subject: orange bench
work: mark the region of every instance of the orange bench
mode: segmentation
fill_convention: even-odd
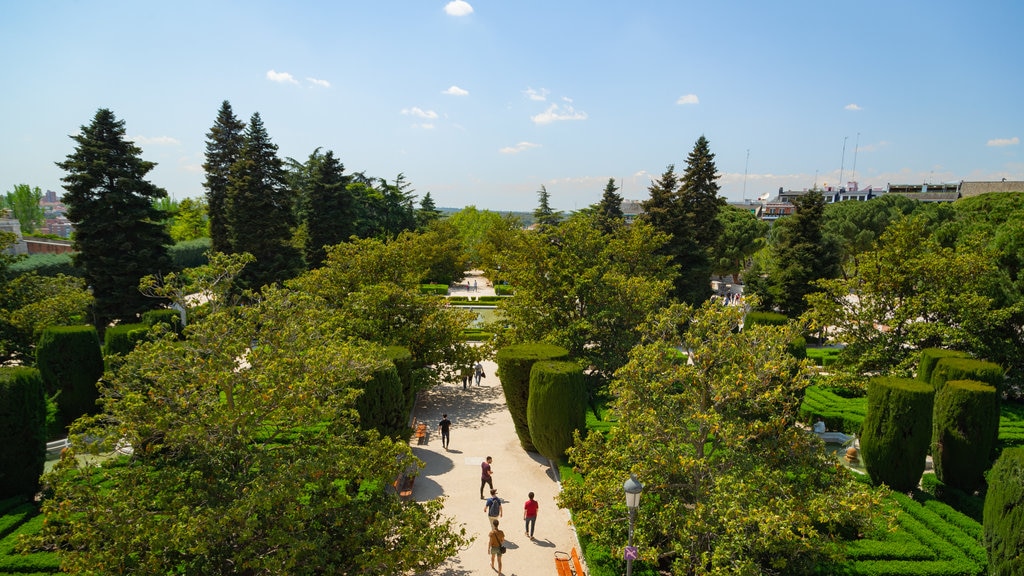
[[[586,576],[578,553],[575,547],[573,547],[570,554],[560,551],[555,551],[555,560],[558,576]]]
[[[411,497],[415,480],[415,477],[402,474],[395,481],[393,485],[396,491],[402,499],[405,499]]]

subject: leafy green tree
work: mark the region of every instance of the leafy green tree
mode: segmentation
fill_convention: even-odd
[[[468,255],[470,266],[478,266],[482,264],[484,259],[484,252],[483,247],[488,234],[493,228],[506,229],[508,225],[499,213],[487,210],[478,210],[474,205],[469,205],[445,219],[455,227]]]
[[[622,496],[623,481],[634,474],[644,486],[634,537],[642,561],[667,574],[810,574],[836,549],[830,545],[845,534],[855,534],[869,525],[880,501],[879,493],[859,483],[823,451],[820,441],[796,426],[802,391],[810,382],[810,369],[787,352],[788,344],[799,334],[793,326],[738,330],[743,311],[707,303],[699,309],[673,305],[647,326],[644,342],[631,351],[628,363],[618,371],[610,389],[614,399],[610,407],[619,424],[605,436],[594,431],[569,450],[570,461],[583,476],[567,479],[557,500],[572,511],[576,531],[618,557],[627,538],[626,512]]]
[[[184,342],[169,338],[140,344],[103,387],[105,415],[78,424],[71,454],[112,451],[124,443],[133,447],[132,455],[115,458],[102,467],[79,465],[76,457],[63,458],[48,480],[54,492],[43,507],[48,521],[41,538],[62,550],[62,570],[70,573],[193,574],[392,574],[420,572],[437,567],[469,543],[464,530],[442,515],[442,499],[404,503],[389,487],[398,475],[422,466],[406,444],[359,429],[353,408],[361,381],[389,363],[381,348],[355,344],[338,331],[334,313],[312,295],[266,287],[258,304],[242,308],[227,305],[230,297],[216,287],[231,284],[232,271],[214,266],[181,277],[205,280],[199,284],[149,286],[188,307],[187,293],[209,294],[209,299],[186,329]]]
[[[75,266],[82,269],[84,277],[94,294],[93,313],[95,325],[100,332],[112,320],[134,321],[140,313],[155,307],[157,303],[138,292],[139,279],[147,275],[170,271],[171,264],[166,247],[172,242],[164,227],[158,223],[160,215],[153,205],[153,200],[167,196],[166,191],[144,179],[156,164],[140,159],[141,149],[125,138],[125,126],[109,109],[99,109],[90,125],[82,127],[80,134],[70,137],[78,144],[64,162],[56,163],[67,173],[62,179],[67,193],[61,198],[67,209],[67,216],[74,226]]]
[[[14,186],[13,190],[6,194],[5,203],[19,223],[22,234],[31,234],[37,231],[42,225],[44,221],[44,210],[39,204],[42,197],[42,193],[39,187],[32,188],[26,184],[19,184]]]
[[[325,255],[325,246],[333,245],[348,240],[355,232],[355,212],[352,192],[348,189],[349,179],[344,173],[344,166],[330,150],[322,154],[318,148],[311,154],[303,168],[304,175],[299,190],[299,220],[306,225],[305,258],[308,267],[313,268],[322,265]]]
[[[640,339],[638,328],[649,314],[663,306],[675,271],[666,258],[656,252],[668,238],[644,223],[618,228],[610,236],[601,232],[592,215],[575,214],[557,227],[533,233],[510,236],[508,247],[495,259],[503,277],[516,289],[515,297],[499,304],[508,331],[500,336],[501,344],[529,342],[547,342],[567,348],[572,358],[581,360],[600,388],[608,382],[615,370],[625,363],[628,352]]]
[[[415,218],[416,216],[417,229],[421,230],[425,228],[442,217],[442,212],[437,209],[430,192],[427,192],[420,201],[420,208],[416,210]]]
[[[207,217],[207,208],[205,200],[201,198],[194,199],[186,198],[179,203],[177,212],[170,227],[170,236],[176,243],[209,237],[209,221]]]
[[[81,324],[89,320],[88,311],[93,299],[89,294],[82,279],[64,275],[52,277],[41,276],[35,273],[26,273],[5,281],[0,278],[0,365],[9,363],[35,365],[35,349],[42,331],[48,327]]]
[[[228,236],[232,252],[251,253],[256,261],[245,269],[238,281],[241,288],[258,289],[264,285],[280,282],[296,275],[303,268],[299,250],[291,245],[291,229],[294,223],[294,193],[285,186],[285,175],[282,163],[277,154],[277,146],[271,142],[259,113],[254,113],[245,131],[245,139],[236,162],[230,168],[225,206]]]
[[[534,210],[533,215],[536,223],[543,227],[548,226],[555,226],[562,220],[562,216],[561,212],[553,210],[549,204],[550,196],[544,185],[541,185],[538,195],[538,207]]]
[[[764,247],[769,226],[748,210],[727,205],[723,207],[717,216],[722,226],[722,232],[715,245],[712,260],[714,264],[713,272],[722,275],[731,275],[736,283],[740,274],[746,270],[753,255]]]
[[[468,265],[468,256],[457,229],[449,220],[432,220],[418,235],[419,240],[416,244],[423,253],[421,257],[429,263],[429,268],[424,279],[426,283],[450,284],[464,278]]]
[[[976,357],[1002,362],[1012,357],[1013,339],[1007,335],[1006,328],[1018,312],[1020,304],[1000,305],[997,297],[1005,286],[1005,277],[992,254],[983,247],[943,248],[928,232],[924,218],[914,217],[893,223],[875,244],[873,250],[862,253],[856,275],[845,278],[824,279],[817,282],[819,291],[808,295],[808,308],[805,318],[811,330],[821,332],[828,338],[845,344],[838,366],[853,374],[877,373],[911,376],[921,351],[927,348],[945,348],[970,352]]]
[[[615,228],[624,224],[624,217],[621,207],[623,199],[621,195],[616,192],[620,189],[615,184],[614,178],[609,178],[600,201],[597,206],[598,222],[602,229],[606,233],[611,233]]]
[[[838,244],[832,238],[822,235],[822,224],[825,202],[820,192],[812,191],[792,200],[796,207],[794,214],[780,219],[775,224],[775,233],[771,236],[765,268],[755,267],[747,281],[747,289],[759,297],[766,309],[779,311],[791,317],[799,316],[808,306],[805,299],[811,294],[820,290],[814,281],[834,278],[840,275],[840,256]]]
[[[245,124],[237,119],[229,102],[225,100],[222,104],[214,124],[207,136],[206,149],[206,162],[202,165],[207,175],[204,183],[208,208],[210,233],[212,250],[226,253],[231,252],[229,225],[229,218],[227,208],[231,166],[239,159],[245,138],[244,134]]]
[[[867,202],[851,201],[828,204],[823,213],[822,233],[838,241],[844,274],[855,274],[859,264],[859,255],[870,249],[893,221],[922,210],[922,203],[904,196],[894,195],[884,195]]]

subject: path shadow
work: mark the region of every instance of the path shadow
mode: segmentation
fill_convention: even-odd
[[[444,453],[440,453],[418,446],[411,446],[413,454],[425,464],[425,468],[420,471],[419,477],[440,475],[446,473],[454,468],[454,462]]]
[[[443,413],[447,413],[452,422],[451,433],[452,442],[457,444],[459,432],[483,428],[491,424],[496,415],[506,411],[503,390],[496,385],[473,386],[466,390],[461,389],[461,384],[444,384],[426,391],[419,396],[415,410],[418,417],[436,432],[436,427]],[[440,434],[431,434],[433,441],[440,442]]]

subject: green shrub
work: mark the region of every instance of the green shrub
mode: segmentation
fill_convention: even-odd
[[[147,311],[142,314],[141,319],[144,324],[151,327],[160,324],[164,325],[169,330],[173,331],[180,336],[183,328],[181,317],[182,315],[180,311],[170,308],[162,308]]]
[[[939,359],[931,375],[930,383],[937,390],[943,386],[946,382],[954,380],[975,380],[996,388],[997,392],[1003,389],[1004,371],[1002,367],[995,363],[971,358],[953,357],[947,357]]]
[[[497,303],[508,299],[510,296],[494,295],[484,295],[478,297],[477,301],[481,303]]]
[[[863,396],[849,398],[841,396],[829,388],[817,385],[813,385],[806,388],[804,398],[801,404],[800,411],[801,420],[807,423],[811,423],[821,420],[825,423],[828,430],[840,431],[846,434],[853,434],[860,435],[863,423],[867,410],[867,398]]]
[[[936,348],[927,348],[921,350],[919,363],[916,378],[920,381],[930,383],[933,371],[938,362],[943,358],[971,358],[970,354],[966,352]]]
[[[356,407],[360,417],[360,423],[363,429],[375,429],[383,436],[390,436],[397,439],[405,434],[408,428],[405,417],[405,401],[402,382],[396,365],[391,363],[375,371],[369,380],[362,384],[363,392],[356,401]]]
[[[10,265],[9,270],[14,275],[18,275],[33,272],[40,276],[53,277],[60,275],[76,277],[83,277],[84,273],[82,269],[74,267],[71,253],[64,253],[60,254],[32,254]]]
[[[419,287],[419,292],[422,294],[428,294],[444,296],[448,294],[448,286],[444,284],[421,284]]]
[[[131,352],[139,342],[145,340],[149,332],[149,325],[142,323],[132,323],[128,324],[118,324],[107,328],[104,334],[104,343],[103,352],[104,356],[110,356],[117,355],[124,356]]]
[[[877,484],[885,484],[897,491],[907,491],[917,487],[926,464],[926,458],[931,436],[934,389],[929,385],[915,380],[891,377],[874,377],[868,382],[867,411],[862,428],[860,443],[865,467],[873,482]]]
[[[832,365],[838,360],[841,350],[838,348],[807,348],[806,353],[806,357],[810,359],[816,366],[828,367]]]
[[[413,365],[411,352],[408,347],[400,346],[390,346],[385,349],[385,356],[392,361],[397,371],[402,387],[403,397],[405,401],[405,414],[402,421],[407,420],[413,406],[416,394],[415,383],[413,379]]]
[[[179,242],[168,248],[168,253],[172,261],[173,269],[179,271],[189,268],[193,268],[205,265],[209,263],[208,252],[211,247],[211,241],[209,237]]]
[[[1005,402],[1001,402],[1000,410],[999,443],[1004,446],[1024,445],[1024,404]]]
[[[510,286],[501,284],[494,287],[497,296],[512,296],[514,293],[514,289]]]
[[[494,334],[491,332],[481,329],[465,329],[462,333],[462,339],[466,341],[475,342],[485,342],[493,338]]]
[[[1005,449],[988,474],[988,490],[985,501],[983,525],[985,546],[987,550],[989,565],[989,574],[996,576],[1019,576],[1024,573],[1024,448],[1017,447]]]
[[[46,403],[42,379],[36,368],[15,367],[11,368],[0,368],[0,499],[18,496],[33,497],[39,489],[39,478],[43,472],[46,454]]]
[[[783,314],[774,312],[764,311],[749,311],[744,318],[744,330],[757,325],[776,326],[782,326],[788,324],[789,318]]]
[[[573,432],[586,429],[587,390],[582,368],[578,363],[565,361],[540,361],[533,364],[530,375],[527,416],[530,437],[538,452],[556,462],[564,458],[566,449],[573,445]]]
[[[44,330],[36,349],[37,363],[47,395],[56,395],[61,425],[66,426],[82,415],[96,412],[99,394],[96,385],[105,369],[97,331],[91,326],[54,326]]]
[[[568,351],[564,348],[551,344],[537,343],[527,343],[504,347],[498,350],[495,359],[498,366],[497,374],[501,383],[508,408],[522,447],[528,451],[535,452],[536,448],[531,440],[527,415],[530,386],[530,375],[533,364],[543,360],[564,360],[568,358]]]
[[[969,380],[955,380],[948,382],[936,392],[933,411],[933,428],[931,446],[932,457],[936,475],[945,484],[969,492],[984,486],[983,474],[988,469],[991,455],[998,432],[1000,412],[996,389],[980,382]]]

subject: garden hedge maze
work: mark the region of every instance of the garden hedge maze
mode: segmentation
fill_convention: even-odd
[[[20,535],[34,534],[41,530],[43,525],[43,516],[38,513],[38,507],[22,498],[11,498],[0,501],[0,576],[31,576],[59,574],[60,561],[57,553],[49,552],[20,553],[16,548]]]

